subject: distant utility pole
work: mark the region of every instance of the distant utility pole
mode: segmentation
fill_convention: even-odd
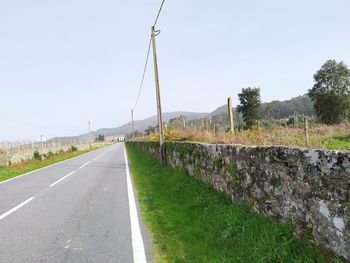
[[[133,109],[131,109],[131,113],[132,123],[132,137],[134,137],[135,130],[134,126],[134,122]]]
[[[228,112],[230,124],[230,134],[234,135],[234,124],[233,119],[232,104],[232,99],[230,96],[228,99]]]
[[[88,123],[89,137],[89,148],[91,148],[91,137],[92,139],[91,134],[91,124],[89,119]]]
[[[157,60],[156,47],[156,43],[155,38],[159,33],[159,31],[155,31],[155,29],[153,25],[151,28],[151,35],[153,51],[154,70],[155,78],[156,95],[157,105],[157,113],[158,119],[159,133],[160,139],[159,137],[160,145],[160,159],[162,164],[165,163],[166,159],[165,153],[164,142],[164,130],[162,116],[161,102],[160,93],[159,81],[158,68]]]

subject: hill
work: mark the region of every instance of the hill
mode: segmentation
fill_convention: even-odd
[[[299,114],[303,114],[307,116],[313,116],[315,115],[313,107],[313,103],[307,95],[302,95],[304,96],[300,96],[290,99],[291,100],[279,101],[277,100],[261,104],[260,115],[261,113],[262,118],[271,118],[280,119],[287,118],[292,115],[296,112]],[[228,113],[227,112],[227,104],[219,107],[209,114],[208,116],[214,116]]]
[[[130,122],[119,127],[113,128],[102,128],[92,132],[93,139],[99,135],[103,135],[107,136],[112,135],[123,135],[131,132],[131,127]],[[175,112],[169,112],[163,113],[163,122],[167,122],[171,119],[177,117],[184,116],[189,120],[202,118],[208,115],[208,113],[198,113],[192,112],[179,111]],[[151,126],[156,126],[158,121],[157,117],[155,114],[154,116],[147,118],[143,120],[135,120],[134,123],[135,131],[139,131],[142,132],[146,129]],[[86,141],[89,139],[89,135],[90,134],[86,133],[81,135],[76,136],[62,137],[57,137],[50,139],[58,142],[63,142],[67,140],[70,141]]]
[[[303,95],[284,101],[273,101],[261,104],[261,116],[266,119],[271,118],[280,119],[287,118],[296,112],[299,114],[303,114],[307,116],[314,116],[314,111],[312,102],[307,95]],[[163,121],[167,122],[171,119],[182,116],[185,116],[189,120],[211,117],[221,115],[227,115],[227,105],[222,105],[210,113],[200,113],[180,111],[163,113]],[[107,136],[112,135],[121,135],[131,133],[131,126],[129,122],[119,127],[113,128],[102,128],[92,132],[93,139],[99,135],[103,135]],[[157,115],[142,120],[138,120],[134,121],[135,131],[142,132],[149,127],[157,125]],[[67,140],[70,141],[87,141],[90,135],[86,133],[78,136],[64,137],[57,137],[52,139],[63,142]]]

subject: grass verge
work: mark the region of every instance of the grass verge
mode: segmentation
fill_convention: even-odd
[[[293,236],[293,225],[275,222],[264,216],[251,212],[248,205],[244,204],[233,203],[226,195],[213,189],[207,185],[189,176],[183,171],[176,170],[168,166],[161,166],[157,160],[127,145],[128,155],[143,217],[153,237],[156,262],[243,262],[342,262],[326,250],[308,241],[299,239]]]
[[[43,161],[37,160],[32,160],[24,161],[20,163],[9,166],[8,167],[0,166],[0,182],[32,171],[38,169],[51,165],[55,163],[63,161],[80,155],[97,149],[102,147],[93,147],[93,148],[85,150],[80,150],[72,152],[65,152],[54,155],[48,158]]]

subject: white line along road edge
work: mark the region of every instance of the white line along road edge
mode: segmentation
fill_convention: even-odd
[[[126,169],[127,185],[129,205],[129,209],[131,225],[132,242],[134,263],[143,263],[147,262],[144,247],[144,245],[140,228],[135,199],[130,173],[127,156],[125,146],[125,144],[123,145],[124,149],[125,163]]]
[[[1,215],[0,216],[0,221],[17,210],[25,205],[34,199],[34,197],[31,197],[29,198],[25,201],[21,203],[15,207],[5,213]]]

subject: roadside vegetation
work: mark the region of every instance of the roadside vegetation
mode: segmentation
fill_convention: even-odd
[[[189,176],[186,172],[174,169],[169,166],[161,166],[157,160],[127,145],[127,151],[142,213],[153,238],[154,250],[154,257],[156,262],[214,262],[222,263],[229,262],[319,262],[343,262],[327,250],[312,243],[308,234],[298,239],[293,234],[293,225],[275,222],[265,216],[253,213],[246,203],[232,203],[228,196]]]
[[[308,146],[306,146],[305,141],[304,128],[301,126],[278,126],[266,127],[262,126],[257,128],[236,131],[235,135],[223,132],[219,132],[215,133],[209,130],[199,131],[168,129],[165,130],[165,139],[169,141],[184,141],[201,142],[225,144],[236,144],[256,146],[268,146],[277,145],[291,147],[300,147],[322,149],[345,150],[350,150],[350,122],[345,122],[335,125],[329,125],[313,123],[310,124],[309,133],[309,139]],[[142,140],[159,141],[159,135],[155,134],[136,138],[136,140]]]
[[[96,149],[100,148],[102,147],[93,147],[90,149],[83,150],[79,150],[76,146],[71,146],[68,151],[59,150],[57,153],[49,152],[45,154],[42,154],[38,151],[34,151],[32,160],[23,161],[19,163],[8,165],[10,166],[0,166],[0,182],[20,175],[41,168],[51,165],[55,163],[69,159]]]

